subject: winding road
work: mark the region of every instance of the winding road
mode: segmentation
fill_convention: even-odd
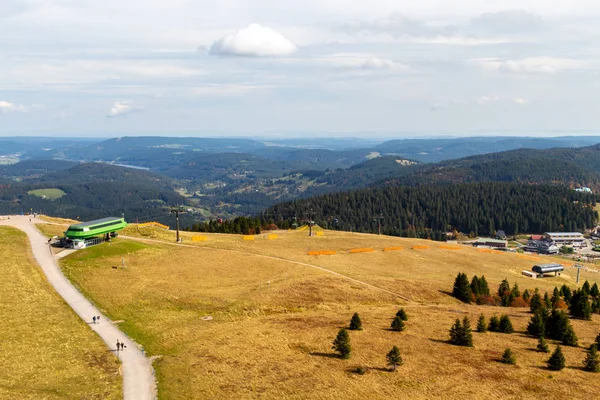
[[[16,228],[26,233],[29,239],[33,255],[50,283],[71,308],[85,321],[89,324],[90,328],[98,334],[107,345],[110,350],[115,351],[117,340],[124,343],[127,349],[116,353],[122,363],[123,379],[123,396],[125,400],[150,400],[156,398],[155,381],[152,366],[150,361],[136,345],[78,291],[62,273],[58,266],[44,235],[35,227],[35,223],[44,223],[44,221],[26,216],[1,216],[0,224]],[[101,316],[100,323],[92,324],[92,316]]]

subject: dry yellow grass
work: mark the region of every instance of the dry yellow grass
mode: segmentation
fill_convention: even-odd
[[[74,314],[50,286],[28,252],[28,242],[24,233],[7,227],[0,227],[0,272],[2,276],[0,280],[0,372],[0,399],[116,399],[121,398],[121,380],[118,361],[106,348],[102,341]]]
[[[170,399],[289,398],[350,399],[429,398],[588,398],[600,389],[596,377],[580,370],[585,349],[600,331],[600,317],[595,315],[593,321],[573,321],[582,348],[563,348],[569,367],[558,373],[544,369],[548,355],[535,352],[536,340],[523,334],[530,317],[525,309],[463,305],[448,295],[457,272],[487,276],[493,291],[504,277],[519,284],[521,290],[539,288],[544,291],[565,283],[574,286],[575,270],[567,270],[561,277],[536,280],[521,277],[521,269],[531,269],[533,262],[508,254],[481,253],[460,245],[461,251],[443,248],[441,244],[419,240],[327,231],[323,237],[308,237],[307,232],[277,232],[278,240],[268,240],[266,235],[257,235],[254,241],[244,241],[240,235],[203,234],[208,240],[192,243],[193,233],[182,232],[185,246],[176,246],[174,232],[159,230],[140,231],[130,226],[125,233],[146,238],[145,244],[122,238],[63,258],[63,271],[115,320],[125,320],[120,326],[154,355],[163,355],[156,364],[160,398]],[[517,333],[510,335],[496,333],[474,334],[475,348],[459,348],[444,343],[454,319],[469,315],[474,326],[479,314],[509,313]],[[331,357],[331,342],[340,328],[347,325],[354,311],[362,316],[364,331],[351,333],[353,356],[349,361]],[[385,355],[393,345],[399,345],[405,363],[396,374],[385,371]],[[393,316],[401,305],[409,314],[406,331],[399,333],[388,330]],[[518,366],[507,366],[497,361],[507,346],[516,353]],[[309,251],[338,250],[336,255],[310,256]],[[350,249],[373,247],[374,252],[351,254]],[[349,372],[359,365],[369,370],[361,376]],[[600,275],[582,271],[583,278],[594,282]],[[414,300],[409,304],[388,292],[400,293]],[[348,280],[344,276],[366,282],[389,292]],[[111,267],[121,265],[123,259],[127,269]],[[403,251],[382,251],[401,247]],[[412,247],[428,246],[417,251]]]

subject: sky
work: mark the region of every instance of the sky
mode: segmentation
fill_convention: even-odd
[[[131,135],[216,136],[350,136],[374,138],[417,137],[421,135],[570,134],[597,134],[600,105],[600,2],[587,0],[500,0],[492,3],[478,0],[368,0],[252,0],[0,0],[0,135],[117,136]]]

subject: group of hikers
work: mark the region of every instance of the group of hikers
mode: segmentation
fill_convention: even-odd
[[[117,339],[116,348],[117,351],[122,351],[126,348],[125,344]],[[93,316],[92,320],[93,322],[93,324],[99,323],[101,317],[99,316]]]

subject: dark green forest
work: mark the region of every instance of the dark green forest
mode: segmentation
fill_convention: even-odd
[[[599,218],[594,208],[596,201],[593,195],[582,194],[563,187],[542,185],[529,185],[487,182],[481,183],[410,187],[390,186],[335,193],[287,202],[269,208],[261,214],[263,221],[271,220],[282,225],[296,217],[301,221],[307,221],[312,214],[317,224],[330,229],[361,232],[377,232],[380,221],[382,233],[389,235],[445,240],[445,232],[455,230],[476,235],[489,235],[501,229],[509,234],[551,231],[578,231],[593,227]]]

